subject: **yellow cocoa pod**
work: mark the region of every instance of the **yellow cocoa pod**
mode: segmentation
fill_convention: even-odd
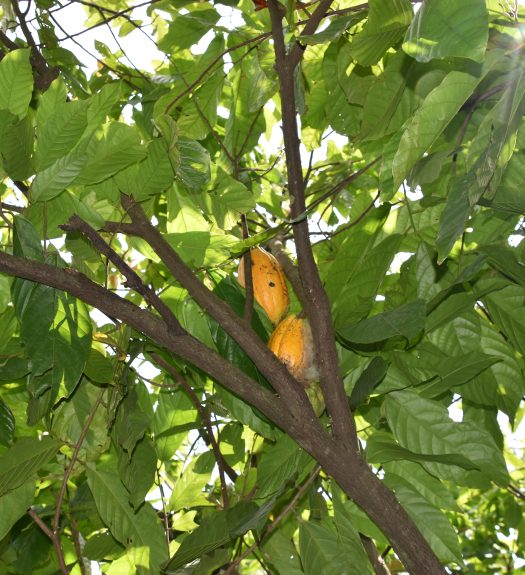
[[[288,311],[289,303],[289,298],[284,274],[282,269],[275,257],[262,248],[258,247],[250,250],[252,267],[252,279],[254,295],[255,299],[264,310],[273,324],[277,324]],[[245,288],[245,283],[244,262],[242,257],[238,269],[238,280],[241,286]]]
[[[279,323],[272,334],[268,343],[268,347],[286,366],[292,375],[306,387],[318,379],[318,372],[316,364],[311,329],[308,320],[292,313]]]

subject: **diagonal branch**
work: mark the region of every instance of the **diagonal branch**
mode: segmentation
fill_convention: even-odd
[[[122,257],[113,250],[91,226],[77,215],[73,215],[67,224],[58,227],[66,231],[78,231],[84,235],[91,243],[96,250],[108,258],[126,278],[126,286],[131,288],[144,297],[147,302],[157,310],[174,333],[183,334],[184,330],[172,312],[168,307],[159,297],[153,289],[144,284],[136,272],[124,261]]]
[[[211,446],[215,456],[219,472],[224,507],[228,507],[229,503],[229,499],[225,477],[225,471],[234,483],[237,478],[237,473],[229,466],[224,457],[215,438],[211,421],[208,411],[204,408],[192,387],[173,365],[161,357],[158,353],[150,352],[151,358],[173,377],[186,393],[197,410],[202,421],[206,428],[208,442]]]
[[[151,223],[140,205],[122,193],[121,200],[136,229],[136,234],[147,241],[175,278],[189,293],[202,309],[217,321],[224,330],[239,344],[283,400],[288,410],[296,420],[308,421],[320,425],[302,385],[294,378],[247,323],[233,312],[229,305],[208,289],[182,260],[160,233]]]
[[[50,67],[45,59],[37,47],[26,21],[26,17],[20,10],[17,0],[11,0],[12,7],[24,36],[31,49],[30,61],[34,71],[36,72],[35,85],[43,91],[47,90],[54,79],[58,76],[59,70],[57,67]]]

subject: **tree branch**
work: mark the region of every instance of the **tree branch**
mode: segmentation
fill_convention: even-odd
[[[47,525],[38,515],[33,509],[29,508],[27,512],[28,514],[34,521],[42,531],[51,541],[55,550],[55,551],[59,565],[60,571],[63,575],[69,575],[62,548],[58,537]]]
[[[269,0],[268,4],[272,23],[272,30],[282,109],[282,127],[287,165],[288,186],[291,198],[291,215],[294,220],[293,231],[297,251],[299,271],[305,298],[309,303],[305,311],[311,326],[320,374],[320,381],[327,409],[331,417],[334,437],[357,452],[357,432],[348,404],[341,375],[329,302],[320,278],[313,254],[309,236],[308,223],[305,214],[306,208],[296,113],[296,103],[294,89],[294,72],[297,61],[286,55],[281,16],[277,0]],[[322,0],[314,15],[320,10],[324,13],[328,0]]]
[[[189,293],[202,309],[217,321],[221,326],[244,350],[259,370],[267,379],[284,401],[287,409],[297,420],[319,423],[302,385],[294,378],[247,323],[232,310],[229,305],[208,289],[185,264],[160,233],[151,223],[140,205],[127,196],[121,195],[123,206],[132,219],[136,234],[147,241],[176,279]]]
[[[158,353],[150,352],[149,354],[155,362],[168,372],[184,391],[188,396],[198,412],[207,432],[207,439],[213,450],[218,466],[224,505],[227,508],[229,504],[229,500],[225,478],[225,471],[234,483],[237,478],[236,472],[229,466],[224,457],[215,438],[211,421],[208,411],[204,408],[192,387],[173,365],[161,357]]]
[[[47,62],[38,49],[27,24],[25,16],[20,9],[17,0],[11,0],[12,7],[24,36],[31,49],[30,61],[35,73],[35,86],[43,91],[47,90],[52,81],[58,76],[59,70],[57,67],[50,67]]]
[[[78,231],[84,235],[98,252],[106,256],[127,279],[125,286],[131,288],[144,297],[147,302],[158,311],[170,328],[174,333],[183,334],[184,330],[174,315],[168,307],[159,297],[154,290],[144,284],[136,272],[130,268],[123,258],[114,251],[88,223],[83,220],[77,215],[73,215],[67,224],[58,227],[66,231]]]

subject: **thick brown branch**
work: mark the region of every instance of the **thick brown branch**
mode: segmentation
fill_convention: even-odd
[[[109,317],[114,317],[140,332],[171,352],[206,372],[230,391],[258,409],[283,429],[290,433],[299,429],[304,436],[303,426],[300,421],[290,416],[282,401],[214,351],[190,335],[176,335],[169,331],[162,319],[109,291],[95,283],[76,270],[60,268],[0,252],[0,272],[37,282],[69,293],[103,312]]]
[[[302,386],[290,374],[287,369],[274,355],[246,322],[234,313],[230,306],[207,288],[186,265],[149,220],[140,205],[127,196],[122,195],[122,202],[136,229],[136,233],[148,242],[179,283],[185,288],[202,309],[217,321],[221,326],[244,350],[259,370],[267,379],[283,400],[288,410],[295,418],[312,422],[319,426],[317,418]]]

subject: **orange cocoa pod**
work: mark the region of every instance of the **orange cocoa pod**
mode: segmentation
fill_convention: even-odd
[[[292,313],[279,323],[272,334],[268,343],[270,349],[288,369],[291,374],[302,384],[307,387],[313,382],[318,380],[318,372],[316,364],[311,329],[308,320]]]
[[[289,303],[288,292],[284,274],[282,269],[275,257],[262,248],[258,247],[250,250],[252,267],[252,279],[254,295],[255,299],[264,310],[273,324],[277,324],[288,311]],[[241,286],[245,288],[244,258],[241,258],[238,270],[238,280]]]

